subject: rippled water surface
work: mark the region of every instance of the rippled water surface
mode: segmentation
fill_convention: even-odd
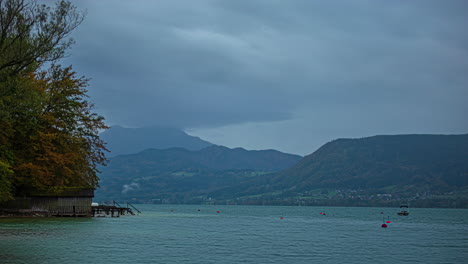
[[[240,206],[139,205],[142,215],[116,218],[102,218],[76,219],[70,218],[0,219],[0,263],[318,263],[467,263],[468,255],[468,210],[446,209],[411,209],[410,217],[397,216],[394,208],[285,207]],[[383,221],[388,218],[391,222],[386,229],[380,227]]]

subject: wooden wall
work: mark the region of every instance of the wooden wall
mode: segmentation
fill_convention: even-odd
[[[33,215],[56,216],[92,216],[92,210],[91,205],[92,201],[92,197],[20,197],[0,205],[0,214],[15,215],[26,215],[24,216]]]

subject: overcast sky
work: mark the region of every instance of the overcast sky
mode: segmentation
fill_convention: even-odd
[[[323,144],[335,138],[365,137],[380,134],[435,133],[451,134],[468,133],[468,14],[468,1],[388,0],[323,1],[299,0],[161,0],[149,1],[81,0],[74,2],[80,9],[87,9],[86,19],[73,35],[76,41],[64,63],[73,65],[80,74],[92,78],[89,94],[108,124],[128,127],[175,126],[215,144],[252,149],[274,149],[303,155],[311,153]]]

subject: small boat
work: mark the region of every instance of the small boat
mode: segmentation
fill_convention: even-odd
[[[400,205],[400,212],[397,213],[398,215],[403,216],[408,216],[409,214],[409,206],[406,204],[402,205]]]

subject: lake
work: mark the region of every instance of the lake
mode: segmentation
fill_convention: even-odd
[[[428,209],[410,208],[410,216],[396,216],[397,208],[308,207],[256,206],[207,206],[185,205],[136,205],[144,213],[137,216],[125,216],[118,218],[58,218],[0,219],[0,263],[202,263],[393,263],[467,263],[468,257],[468,210],[458,209]],[[381,228],[383,221],[389,220],[388,228]]]

